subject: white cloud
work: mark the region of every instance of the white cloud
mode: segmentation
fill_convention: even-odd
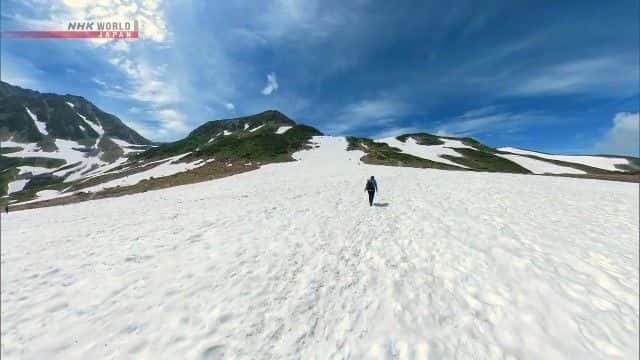
[[[346,107],[344,112],[346,116],[350,116],[356,118],[362,118],[367,119],[376,118],[376,119],[392,117],[404,111],[405,105],[394,100],[388,99],[375,99],[373,100],[366,100],[351,104]]]
[[[235,109],[235,105],[233,103],[229,102],[225,104],[225,107],[229,110],[233,110]]]
[[[111,49],[115,51],[125,53],[129,53],[131,48],[130,43],[130,41],[135,41],[133,40],[119,40],[111,43]]]
[[[389,98],[374,98],[360,101],[346,105],[335,118],[336,122],[328,124],[328,130],[330,133],[341,134],[348,130],[366,125],[369,126],[380,126],[389,125],[395,122],[397,117],[406,115],[408,111],[408,107],[404,102]]]
[[[630,94],[637,91],[637,80],[640,73],[636,62],[615,58],[595,58],[591,59],[585,59],[544,68],[536,72],[529,78],[506,92],[512,95],[554,95],[576,93],[603,93]]]
[[[279,85],[277,81],[277,78],[275,73],[269,73],[271,74],[267,74],[267,84],[263,90],[260,92],[265,95],[270,95],[270,94],[278,89]]]
[[[97,77],[94,77],[90,80],[93,82],[103,87],[107,87],[109,85],[106,82],[101,79]]]
[[[608,154],[629,155],[631,156],[640,157],[640,113],[617,113],[613,119],[613,126],[604,134],[603,138],[596,143],[594,147],[595,152],[599,153]]]
[[[125,125],[131,128],[147,139],[151,139],[156,140],[158,135],[157,130],[153,129],[147,125],[137,121],[133,121],[125,117],[119,116],[119,117]]]
[[[157,116],[160,121],[161,125],[160,131],[173,132],[183,132],[188,130],[188,127],[186,125],[184,116],[179,112],[174,109],[161,109],[153,112],[155,116]]]
[[[522,113],[515,113],[503,111],[498,107],[491,106],[475,109],[468,111],[461,115],[447,121],[434,130],[438,135],[463,136],[500,130],[502,132],[513,132],[530,125],[547,120],[546,116],[540,114],[528,112]]]
[[[182,97],[176,84],[167,79],[166,65],[154,66],[142,59],[137,62],[125,57],[115,57],[110,60],[110,63],[120,69],[128,77],[129,87],[126,92],[127,97],[146,103],[153,107],[159,107],[180,102]],[[119,91],[115,94],[110,94],[116,97],[123,95]]]

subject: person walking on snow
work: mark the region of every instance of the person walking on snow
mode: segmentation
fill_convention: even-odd
[[[373,175],[367,181],[365,187],[365,192],[368,192],[370,206],[372,206],[375,193],[376,192],[378,191],[377,183]]]

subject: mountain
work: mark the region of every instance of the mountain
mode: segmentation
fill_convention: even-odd
[[[213,157],[230,161],[237,160],[253,160],[272,161],[289,159],[292,152],[302,149],[307,140],[314,136],[323,135],[320,131],[309,126],[298,124],[277,110],[269,110],[254,115],[230,119],[210,121],[195,129],[184,139],[168,144],[164,144],[139,154],[137,158],[146,159],[174,156],[191,152],[190,158]]]
[[[74,181],[106,165],[125,162],[131,154],[147,149],[153,143],[128,127],[117,117],[103,111],[87,100],[79,96],[44,93],[22,88],[0,81],[0,139],[2,146],[0,150],[0,195],[25,189],[36,189],[46,185]],[[7,185],[12,183],[11,190]]]
[[[121,195],[197,182],[253,170],[264,164],[276,162],[293,161],[292,154],[308,147],[308,141],[314,136],[319,136],[323,134],[315,128],[297,123],[277,110],[269,110],[253,115],[229,119],[210,121],[195,129],[186,138],[173,142],[155,145],[145,150],[127,154],[127,158],[120,158],[110,163],[97,164],[88,171],[74,173],[75,176],[60,177],[69,167],[61,163],[48,164],[56,171],[50,174],[28,179],[12,177],[6,180],[10,196],[8,202],[22,202],[38,200],[66,198],[79,199]],[[24,163],[31,158],[23,158],[20,166],[12,165],[14,169],[30,170]],[[43,158],[38,166],[43,166]]]
[[[105,113],[83,98],[70,95],[43,94],[2,83],[0,90],[0,134],[2,141],[0,160],[0,191],[10,195],[3,199],[17,208],[58,204],[88,199],[118,196],[210,180],[255,170],[267,164],[294,161],[298,152],[319,147],[315,140],[323,134],[315,128],[298,123],[277,110],[269,110],[253,115],[206,122],[178,141],[161,144],[153,144],[126,126],[115,116]],[[509,147],[494,149],[472,138],[441,136],[425,133],[412,133],[383,139],[344,137],[345,146],[336,156],[347,154],[361,164],[438,169],[465,172],[494,172],[582,177],[640,182],[640,158],[601,155],[590,156],[556,155]]]
[[[462,170],[532,174],[544,174],[582,176],[625,179],[628,174],[636,175],[640,174],[640,159],[631,157],[600,155],[595,156],[577,155],[554,155],[508,147],[496,149],[487,146],[472,138],[441,136],[425,133],[414,133],[377,140],[353,137],[348,138],[350,150],[362,150],[365,154],[362,160],[367,163],[385,165],[443,169],[444,170]]]
[[[55,146],[54,139],[61,139],[71,140],[86,144],[91,144],[95,145],[96,141],[106,138],[118,139],[134,145],[150,145],[151,142],[127,126],[117,117],[103,111],[93,104],[80,96],[44,93],[22,88],[0,81],[0,140],[6,141],[11,139],[16,142],[25,143],[38,143],[44,146]]]

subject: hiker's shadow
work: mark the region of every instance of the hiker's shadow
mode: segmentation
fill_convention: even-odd
[[[373,205],[377,207],[388,207],[389,205],[389,203],[385,203],[387,202],[383,203],[374,203]]]

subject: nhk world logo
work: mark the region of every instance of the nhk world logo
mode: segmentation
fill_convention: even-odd
[[[132,21],[68,21],[64,30],[54,30],[4,31],[0,33],[3,38],[52,38],[75,39],[138,39],[140,34],[139,23],[136,19]]]

